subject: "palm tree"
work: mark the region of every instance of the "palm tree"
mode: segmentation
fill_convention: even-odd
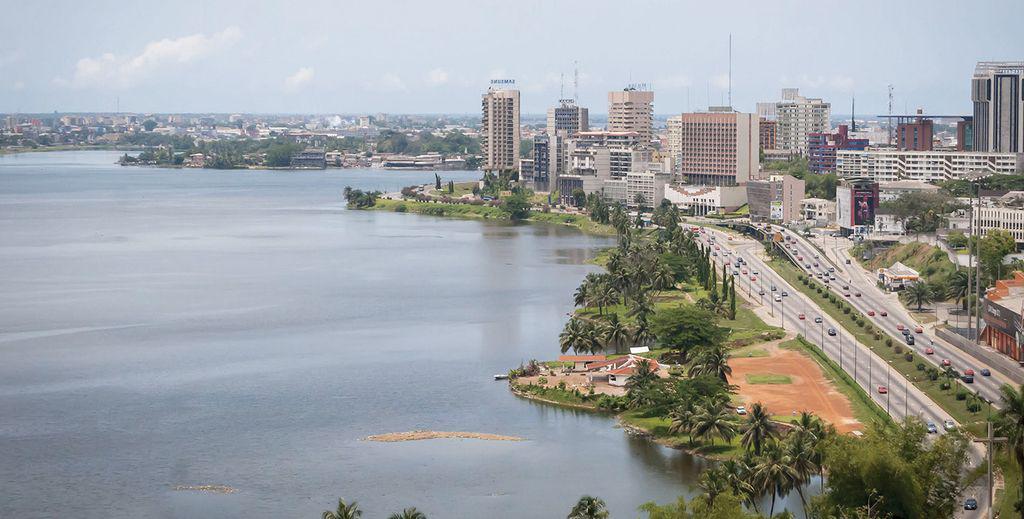
[[[567,519],[605,519],[610,516],[604,501],[595,497],[585,495],[580,498],[567,517]]]
[[[801,429],[797,429],[787,437],[785,445],[786,453],[791,462],[791,467],[796,476],[793,485],[801,500],[805,517],[807,516],[807,503],[803,491],[803,486],[809,482],[811,475],[819,472],[819,467],[816,463],[813,454],[815,450],[813,438]]]
[[[709,510],[713,508],[715,500],[720,494],[725,493],[728,489],[727,477],[719,466],[705,471],[701,475],[698,482],[698,486],[703,492],[703,498]]]
[[[763,446],[771,439],[775,437],[775,432],[772,426],[769,415],[762,403],[758,402],[753,404],[749,410],[747,418],[742,428],[743,432],[741,439],[742,445],[748,450],[752,449],[755,455],[759,456],[762,454]]]
[[[757,511],[757,491],[750,482],[750,467],[741,460],[733,459],[728,459],[722,462],[720,466],[725,477],[726,483],[734,495],[743,499]]]
[[[765,455],[761,457],[754,471],[755,479],[763,491],[772,493],[771,509],[768,517],[772,517],[777,496],[785,496],[793,486],[798,477],[792,466],[791,461],[777,441],[768,444],[765,450]]]
[[[637,319],[637,324],[633,331],[633,340],[635,344],[642,346],[650,344],[654,342],[656,338],[650,328],[649,323],[646,319]]]
[[[1024,472],[1024,387],[1017,389],[1007,383],[1000,387],[1002,407],[998,414],[996,424],[996,430],[998,434],[1007,438],[1006,446],[1013,456],[1021,471]],[[1020,495],[1024,497],[1024,480],[1021,481]]]
[[[712,375],[718,378],[728,384],[728,376],[732,374],[732,370],[728,363],[729,358],[729,354],[726,348],[721,345],[715,345],[703,348],[698,351],[689,370],[690,376],[708,375]]]
[[[647,293],[638,293],[634,299],[634,303],[628,315],[635,316],[638,320],[642,319],[646,320],[654,311],[653,303]]]
[[[657,290],[667,290],[673,288],[676,282],[674,272],[666,265],[662,263],[656,267],[652,277],[652,283]]]
[[[652,361],[645,359],[637,361],[632,374],[629,377],[626,383],[626,387],[631,391],[645,388],[658,379],[658,375],[655,372]]]
[[[932,303],[934,295],[930,287],[925,282],[919,282],[911,285],[904,290],[904,297],[909,304],[915,304],[919,313],[922,309],[922,305]]]
[[[713,447],[714,443],[714,436],[717,435],[723,439],[727,444],[736,434],[736,427],[731,415],[724,406],[708,406],[700,410],[694,418],[693,435],[710,440]]]
[[[589,298],[589,293],[590,283],[585,279],[579,286],[574,293],[574,306],[579,307],[584,307],[587,305]]]
[[[395,513],[390,515],[388,519],[427,519],[427,516],[422,512],[419,511],[414,507],[404,509],[401,513]]]
[[[343,499],[339,498],[337,508],[335,511],[324,511],[322,515],[322,519],[357,519],[362,516],[362,512],[355,501],[347,505]]]
[[[603,314],[603,309],[618,303],[618,294],[615,288],[608,283],[602,282],[597,285],[594,289],[593,299],[599,308],[599,314]]]
[[[669,416],[671,421],[668,431],[671,434],[677,434],[686,433],[689,437],[689,442],[692,446],[693,440],[693,430],[695,414],[692,404],[682,405],[671,411]]]
[[[562,353],[566,353],[570,349],[577,353],[593,353],[600,350],[600,345],[597,340],[596,333],[594,326],[590,321],[584,319],[573,317],[566,324],[563,330],[559,335],[560,348]]]
[[[630,331],[626,323],[620,320],[618,314],[611,314],[609,320],[601,329],[604,344],[608,347],[611,347],[614,351],[618,352],[621,345],[630,340]]]

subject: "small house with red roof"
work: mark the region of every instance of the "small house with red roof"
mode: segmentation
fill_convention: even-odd
[[[631,354],[630,355],[600,362],[594,362],[589,364],[587,368],[588,376],[588,380],[592,383],[596,380],[607,380],[608,384],[614,386],[625,386],[629,379],[635,372],[638,365],[641,361],[648,361],[653,372],[658,372],[662,366],[655,360]]]
[[[604,362],[608,359],[606,355],[563,355],[558,358],[558,362],[569,362],[573,363],[572,371],[586,371],[589,365],[599,362]]]

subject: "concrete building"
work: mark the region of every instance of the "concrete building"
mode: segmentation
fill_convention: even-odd
[[[706,186],[672,185],[665,188],[665,198],[688,214],[696,216],[705,216],[709,214],[721,214],[734,211],[747,202],[745,186]]]
[[[873,228],[876,211],[879,205],[879,187],[878,183],[869,179],[846,179],[836,189],[836,208],[837,222],[840,228],[840,232],[845,236],[852,234],[866,234]]]
[[[973,150],[979,151],[1024,153],[1024,61],[1008,62],[978,62],[971,83],[971,98],[974,110],[973,123]]]
[[[914,180],[900,180],[902,181],[879,182],[879,196],[880,202],[885,202],[894,201],[904,194],[913,193],[937,193],[941,188],[937,185]]]
[[[789,175],[773,175],[767,180],[751,180],[746,184],[747,202],[751,221],[767,221],[785,224],[804,220],[801,205],[804,198],[805,182]]]
[[[688,113],[680,115],[676,136],[670,136],[670,142],[677,142],[679,150],[669,150],[679,165],[678,172],[688,183],[715,186],[732,186],[744,184],[750,179],[757,177],[759,170],[759,119],[755,114],[737,112],[727,107],[712,107],[708,112]]]
[[[806,155],[809,147],[808,135],[814,133],[827,133],[830,129],[830,104],[821,99],[800,97],[798,89],[782,89],[782,100],[776,103],[777,138],[778,149],[797,152],[802,155]]]
[[[914,180],[928,182],[961,179],[974,172],[983,171],[993,174],[1014,174],[1024,160],[1024,156],[1010,153],[965,152],[953,151],[930,151],[926,152],[883,150],[849,151],[839,150],[836,154],[836,174],[842,178],[853,178],[866,177],[881,182],[890,182],[900,180]]]
[[[640,145],[649,147],[653,137],[653,112],[654,92],[647,90],[639,90],[631,87],[620,91],[613,91],[608,93],[608,119],[607,130],[614,132],[638,132]]]
[[[520,94],[518,90],[506,88],[515,84],[510,80],[492,80],[492,85],[482,97],[482,115],[480,140],[484,171],[494,173],[518,171],[520,150]]]
[[[308,148],[293,155],[290,160],[290,167],[300,169],[326,169],[326,154],[324,148]]]
[[[812,133],[808,135],[808,160],[810,172],[817,174],[828,174],[835,173],[837,150],[865,150],[869,145],[868,139],[860,139],[850,138],[847,125],[840,125],[836,133]]]
[[[805,198],[801,203],[801,210],[805,221],[813,222],[815,225],[822,226],[830,225],[836,221],[836,203],[827,199],[813,198]]]
[[[777,122],[773,120],[768,120],[762,117],[759,117],[759,142],[761,150],[777,150]]]
[[[521,171],[521,178],[533,191],[548,192],[550,188],[552,179],[557,178],[557,174],[552,164],[552,148],[556,149],[556,160],[561,137],[557,135],[541,134],[535,136],[532,161],[532,171]],[[551,141],[555,141],[554,146]]]
[[[897,141],[897,148],[901,150],[916,151],[931,151],[933,147],[934,132],[932,119],[921,117],[917,117],[913,122],[902,122],[898,124],[896,137]],[[922,110],[918,109],[917,113],[922,115]]]
[[[1019,248],[1024,242],[1024,191],[1011,191],[997,197],[982,197],[980,209],[976,205],[975,209],[978,213],[976,222],[979,226],[981,236],[986,235],[990,230],[997,229],[1004,230],[1012,234]],[[972,228],[965,209],[952,214],[948,219],[949,229],[962,232],[969,235]]]
[[[974,132],[973,121],[970,117],[965,120],[961,120],[957,121],[956,130],[956,138],[957,140],[956,151],[974,151]]]
[[[657,208],[665,197],[665,188],[671,177],[671,164],[664,162],[642,161],[636,163],[631,171],[625,177],[626,193],[626,207],[634,208],[638,207],[637,198],[642,196],[646,208]]]
[[[1014,271],[1012,280],[998,280],[993,288],[987,290],[983,304],[982,316],[986,325],[981,335],[981,340],[989,346],[1019,362],[1024,361],[1024,350],[1021,343],[1024,338],[1024,322],[1022,322],[1024,311],[1024,273]]]
[[[589,112],[587,108],[581,107],[576,105],[574,99],[561,99],[557,107],[549,108],[547,114],[547,125],[546,130],[548,134],[553,134],[559,132],[564,132],[566,136],[571,137],[580,131],[589,131]]]

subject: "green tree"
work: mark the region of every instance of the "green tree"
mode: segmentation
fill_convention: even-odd
[[[698,482],[698,487],[702,492],[702,497],[705,505],[709,508],[713,508],[716,499],[720,495],[728,491],[728,485],[726,476],[719,466],[705,471],[700,475]]]
[[[587,195],[584,190],[579,188],[577,188],[572,190],[571,197],[573,201],[573,205],[578,208],[583,208],[586,204]]]
[[[389,515],[389,519],[427,519],[427,516],[423,512],[419,511],[414,507],[404,509],[402,512]]]
[[[722,342],[726,338],[728,331],[724,328],[718,325],[718,317],[713,313],[693,305],[681,305],[676,307],[660,309],[655,312],[652,322],[652,329],[659,345],[676,351],[682,359],[686,358],[689,352],[697,348],[716,345]]]
[[[754,471],[755,480],[759,482],[762,489],[767,493],[771,493],[772,498],[769,517],[774,516],[776,497],[784,497],[794,486],[798,480],[798,476],[792,465],[792,461],[778,442],[772,442],[766,446],[764,455],[760,458]]]
[[[589,320],[573,317],[566,324],[559,337],[561,352],[565,353],[570,349],[577,353],[592,353],[600,350],[600,346],[596,336],[596,332],[593,325]]]
[[[357,519],[362,516],[362,512],[355,501],[348,505],[344,500],[339,498],[336,511],[324,511],[322,514],[322,519]]]
[[[732,374],[732,370],[728,362],[730,356],[727,349],[721,344],[706,346],[697,349],[692,362],[689,372],[690,376],[710,375],[719,378],[723,383],[728,383],[728,376]]]
[[[730,413],[725,406],[712,405],[699,409],[694,417],[693,435],[710,440],[714,446],[714,438],[716,435],[728,444],[736,434],[736,425]]]
[[[503,199],[501,207],[503,211],[507,213],[512,220],[524,220],[529,217],[531,209],[531,204],[528,197],[523,193],[519,192]]]
[[[1002,274],[1003,261],[1006,255],[1016,251],[1016,244],[1012,234],[1008,231],[1000,229],[990,229],[980,240],[978,246],[978,260],[985,275],[989,285],[993,284],[995,280],[1000,279]]]
[[[583,495],[573,507],[566,519],[605,519],[610,516],[604,501],[596,497]]]
[[[775,437],[775,432],[771,423],[771,419],[769,414],[761,402],[753,404],[748,411],[748,415],[744,421],[742,428],[741,442],[745,449],[753,452],[757,457],[762,454],[763,446]]]
[[[995,428],[998,435],[1008,438],[1006,445],[1021,472],[1024,473],[1024,388],[1015,388],[1007,383],[1000,387],[1002,407],[998,413]],[[1022,478],[1018,496],[1024,496],[1024,478]]]
[[[156,121],[151,119],[147,119],[147,120],[143,122],[143,127],[146,132],[151,132],[159,125]]]
[[[903,291],[903,297],[909,304],[916,305],[918,313],[922,310],[922,305],[933,303],[933,293],[931,287],[923,281],[912,284]]]
[[[265,164],[270,167],[286,167],[290,165],[292,156],[296,153],[302,150],[301,146],[295,143],[277,143],[270,146],[266,151]]]

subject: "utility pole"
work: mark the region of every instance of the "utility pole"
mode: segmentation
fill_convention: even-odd
[[[980,345],[980,322],[981,318],[980,305],[981,288],[980,269],[980,238],[982,233],[981,218],[980,183],[983,177],[979,177],[976,181],[976,194],[977,206],[976,217],[977,219],[975,228],[978,234],[976,257],[977,256],[976,262],[975,283],[976,283],[975,294],[977,299],[975,306],[975,344]]]
[[[574,61],[574,66],[573,89],[573,95],[574,103],[578,105],[579,101],[578,100],[578,86],[579,78],[578,61]]]
[[[994,499],[992,459],[992,453],[996,443],[1004,443],[1009,440],[1005,437],[993,437],[993,432],[992,421],[987,421],[987,437],[984,439],[974,439],[977,442],[986,444],[988,471],[987,469],[988,483],[988,519],[992,519],[993,515]]]

